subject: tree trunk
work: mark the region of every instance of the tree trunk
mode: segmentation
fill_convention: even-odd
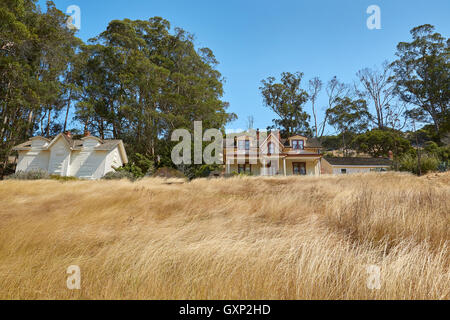
[[[49,138],[50,136],[50,132],[51,116],[51,109],[50,107],[48,114],[47,124],[46,133],[46,137]]]
[[[72,91],[71,88],[69,91],[69,95],[68,99],[67,108],[66,112],[64,125],[63,132],[66,132],[68,120],[69,110],[70,112],[71,99],[71,95]]]
[[[315,101],[313,101],[312,104],[312,108],[314,120],[315,126],[315,135],[317,139],[318,136],[318,132],[317,119],[315,107]]]

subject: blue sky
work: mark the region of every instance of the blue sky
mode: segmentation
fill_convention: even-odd
[[[279,77],[281,73],[301,71],[305,74],[303,87],[311,77],[319,76],[325,83],[336,75],[341,81],[352,83],[358,70],[379,65],[385,60],[393,60],[397,42],[410,40],[409,30],[416,26],[427,23],[435,25],[438,32],[448,38],[450,31],[450,0],[419,1],[415,0],[341,0],[337,1],[327,0],[280,0],[276,1],[232,0],[215,1],[211,0],[130,0],[126,1],[112,0],[54,0],[57,7],[64,12],[71,5],[78,5],[81,10],[81,29],[78,36],[86,41],[103,31],[112,19],[147,19],[154,16],[160,16],[170,21],[173,27],[180,27],[195,35],[197,47],[210,47],[220,63],[218,68],[226,80],[224,100],[230,103],[229,111],[236,113],[240,118],[227,126],[233,129],[246,128],[247,117],[251,115],[255,118],[255,127],[265,129],[275,116],[263,103],[259,88],[261,80],[271,76]],[[381,10],[381,30],[369,30],[365,24],[369,16],[366,11],[370,5],[378,5]],[[325,108],[326,96],[324,90],[319,100],[319,108]],[[46,1],[38,1],[44,9]],[[308,103],[306,110],[311,111]]]

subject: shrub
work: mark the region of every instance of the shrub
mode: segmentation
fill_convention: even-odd
[[[125,174],[126,175],[127,174],[133,176],[133,179],[136,179],[144,177],[144,174],[141,168],[137,166],[133,163],[129,163],[118,169],[117,168],[116,172],[121,172]]]
[[[27,172],[20,171],[11,175],[6,178],[9,180],[40,180],[47,179],[51,178],[47,171],[40,169],[36,169],[38,170],[25,171]]]
[[[395,156],[400,156],[406,153],[411,149],[411,145],[409,141],[401,136],[400,133],[390,130],[383,130],[375,129],[359,135],[352,141],[354,145],[358,151],[370,154],[373,157],[385,157],[389,156],[390,151],[394,152]]]
[[[151,159],[141,154],[137,153],[132,156],[132,160],[128,163],[115,171],[128,172],[133,175],[135,179],[143,178],[145,176],[151,176],[154,172],[154,161]]]
[[[441,172],[445,172],[450,170],[450,162],[441,162],[438,167],[438,170]]]
[[[55,175],[51,175],[50,178],[52,180],[60,181],[61,182],[78,181],[79,179],[75,177],[71,176],[65,176]]]
[[[439,159],[434,156],[425,154],[421,158],[421,174],[425,174],[432,171],[437,171],[440,163]],[[401,158],[399,167],[400,171],[408,171],[418,175],[418,161],[417,156],[412,156],[408,154]]]
[[[136,179],[136,177],[130,172],[122,170],[120,170],[118,171],[110,172],[103,176],[102,179],[107,180],[117,180],[128,179],[131,181],[135,181]]]
[[[157,169],[155,173],[154,172],[153,177],[172,178],[186,178],[186,177],[181,171],[171,168],[167,167],[163,167],[158,169]]]

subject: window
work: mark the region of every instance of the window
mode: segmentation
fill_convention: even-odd
[[[241,150],[248,150],[246,151],[250,150],[250,141],[248,140],[240,140],[238,143],[238,149]]]
[[[296,175],[306,175],[306,163],[293,163],[293,174]]]
[[[347,169],[341,169],[341,174],[347,174]]]
[[[275,145],[271,142],[269,142],[268,145],[268,153],[271,154],[275,154]]]
[[[293,140],[292,142],[293,150],[304,150],[304,140]]]
[[[238,167],[238,173],[240,174],[244,173],[249,174],[251,174],[251,164],[239,164]]]

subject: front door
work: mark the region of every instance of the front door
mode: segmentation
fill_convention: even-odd
[[[65,171],[65,167],[67,158],[67,154],[65,148],[62,146],[57,146],[53,152],[53,153],[50,160],[50,165],[49,172],[52,174],[64,176]]]
[[[293,163],[293,174],[296,175],[306,175],[306,163],[302,162],[295,162],[297,163]]]

